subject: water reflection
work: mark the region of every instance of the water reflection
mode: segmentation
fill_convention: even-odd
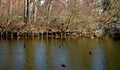
[[[79,40],[71,39],[65,40],[49,39],[51,40],[47,39],[39,40],[41,39],[25,40],[2,40],[1,38],[0,43],[0,70],[120,70],[120,66],[119,68],[120,62],[119,58],[120,60],[119,52],[120,54],[119,48],[120,50],[119,44],[120,42],[114,42],[111,40],[108,42],[103,41],[96,39],[77,39]],[[89,53],[91,50],[92,54],[90,56]]]
[[[105,55],[103,50],[101,46],[99,44],[98,47],[97,45],[93,51],[92,60],[92,70],[107,70],[106,65],[107,65],[106,62]]]
[[[6,48],[7,44],[6,45],[7,42],[3,40],[1,41],[0,42],[0,46],[1,44],[0,49],[0,69],[3,70],[4,70],[7,62],[6,63],[7,56],[6,55],[7,51],[6,50],[8,49]],[[4,52],[5,50],[6,52],[6,53]]]
[[[35,55],[34,50],[35,52],[35,47],[34,43],[36,43],[32,40],[33,41],[29,40],[25,40],[25,42],[26,48],[24,49],[25,59],[24,69],[27,70],[36,70],[35,63]]]
[[[12,70],[21,70],[25,67],[23,67],[24,65],[24,61],[25,57],[24,52],[24,48],[20,46],[23,46],[23,41],[15,41],[17,42],[12,41],[14,42],[13,45],[14,49],[13,54],[14,52],[14,56],[15,60],[14,58],[15,65],[14,63],[14,69]]]
[[[46,64],[47,66],[46,61],[46,52],[45,54],[46,50],[45,51],[46,47],[46,46],[44,42],[42,41],[39,42],[38,40],[35,44],[36,49],[35,50],[35,56],[36,62],[35,60],[36,64],[36,70],[47,70],[47,67]]]
[[[69,65],[68,61],[69,62],[68,52],[68,48],[63,45],[63,43],[61,44],[59,44],[52,47],[51,50],[52,53],[51,53],[53,64],[53,66],[54,70],[70,70]]]
[[[20,70],[24,67],[22,67],[24,63],[24,57],[23,48],[18,47],[21,46],[21,42],[17,43],[18,42],[14,42],[11,40],[12,41],[8,41],[2,40],[4,41],[0,43],[1,44],[0,49],[0,60],[1,64],[0,62],[1,66],[0,64],[0,69],[5,70]]]

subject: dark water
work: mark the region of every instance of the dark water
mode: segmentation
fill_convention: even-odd
[[[44,40],[39,39],[29,40],[5,40],[1,39],[0,42],[0,70],[120,70],[120,41],[105,40],[91,39],[77,39],[79,40],[74,39],[62,40],[52,39],[48,40],[44,39]]]

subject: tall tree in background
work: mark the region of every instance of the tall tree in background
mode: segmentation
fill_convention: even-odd
[[[46,15],[46,21],[48,19],[50,14],[51,8],[51,2],[54,0],[45,0],[44,7],[44,8]]]
[[[38,0],[24,0],[24,21],[27,22],[36,21],[37,8],[37,4]]]

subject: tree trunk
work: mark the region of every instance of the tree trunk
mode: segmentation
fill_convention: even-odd
[[[12,8],[13,4],[12,0],[10,0],[9,3],[10,4],[9,9],[9,15],[12,14]]]
[[[33,21],[35,22],[36,21],[37,9],[37,0],[35,0],[33,4]]]
[[[26,24],[29,20],[29,0],[24,0],[24,22],[26,22]]]
[[[37,7],[37,0],[24,0],[24,20],[27,24],[27,22],[31,22],[34,21],[35,22],[36,21]]]

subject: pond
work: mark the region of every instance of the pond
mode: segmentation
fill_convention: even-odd
[[[67,40],[61,39],[63,40],[59,39],[18,39],[20,40],[14,39],[10,40],[6,39],[0,39],[0,70],[120,70],[120,41],[106,40],[92,39],[82,38],[80,39],[65,39]]]

